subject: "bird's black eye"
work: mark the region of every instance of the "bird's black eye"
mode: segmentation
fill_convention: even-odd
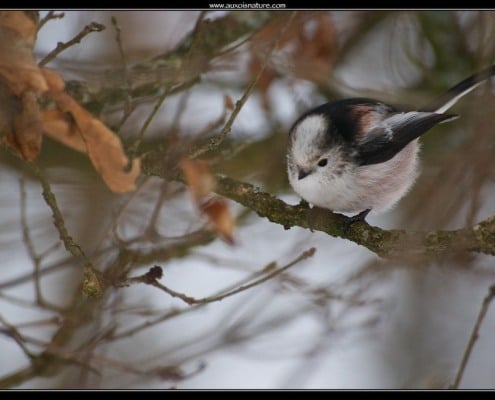
[[[317,164],[319,167],[323,167],[327,165],[328,161],[326,158],[322,158],[324,159],[320,159]]]

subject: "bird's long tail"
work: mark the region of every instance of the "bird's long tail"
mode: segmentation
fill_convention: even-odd
[[[492,65],[465,79],[451,88],[426,106],[420,111],[432,111],[436,113],[443,113],[453,106],[459,99],[476,88],[485,81],[495,75],[495,65]]]

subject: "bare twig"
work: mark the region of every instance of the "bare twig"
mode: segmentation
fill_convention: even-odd
[[[166,86],[164,91],[155,104],[152,110],[146,119],[138,134],[136,138],[132,144],[128,149],[129,159],[129,165],[132,165],[132,161],[138,149],[149,126],[154,118],[166,99],[170,94],[170,86]]]
[[[221,131],[217,136],[213,137],[204,145],[194,151],[190,155],[191,158],[196,158],[205,153],[216,149],[224,140],[230,131],[234,122],[253,90],[268,64],[271,54],[278,45],[284,33],[285,33],[298,12],[292,12],[283,28],[279,32],[277,36],[268,50],[262,63],[255,77],[251,82],[240,99],[236,103],[233,111]]]
[[[109,227],[105,230],[99,246],[97,247],[96,251],[100,251],[104,244],[110,239],[111,235],[117,236],[116,231],[118,226],[122,219],[128,211],[132,203],[136,200],[143,190],[146,190],[151,180],[149,178],[151,177],[146,177],[141,182],[136,190],[130,193],[130,194],[119,207],[119,209],[114,212],[114,216],[110,222]]]
[[[133,106],[131,95],[131,83],[128,70],[128,64],[126,54],[124,50],[123,44],[121,36],[121,29],[115,16],[111,16],[111,22],[116,32],[116,41],[121,59],[124,77],[122,88],[126,93],[125,98],[125,102],[123,115],[116,128],[116,131],[119,132],[121,128],[132,113],[136,108],[134,104]]]
[[[160,316],[152,320],[146,321],[130,328],[112,335],[112,340],[119,340],[133,335],[140,331],[144,330],[181,315],[191,313],[201,309],[210,303],[204,302],[191,304],[193,306],[186,308],[175,308]],[[276,274],[284,272],[288,268],[293,265],[304,257],[304,254],[313,251],[310,249],[288,265],[272,272]],[[172,291],[175,296],[173,297],[183,298],[181,299],[190,305],[189,301],[199,301],[183,294]],[[274,263],[270,263],[262,269],[262,272],[271,271],[274,266]],[[230,292],[226,293],[223,291],[219,294],[211,297],[220,297],[225,298]],[[138,277],[136,281],[130,283],[143,283],[143,279]],[[125,281],[119,284],[121,286],[125,286]],[[170,291],[167,287],[167,293],[171,295]],[[266,277],[267,279],[271,279],[274,276]],[[234,290],[236,290],[240,287],[236,286]],[[213,301],[219,301],[214,299],[213,299]],[[243,290],[246,290],[245,286]],[[200,301],[205,299],[199,299]]]
[[[9,375],[5,376],[0,379],[0,389],[12,388],[21,384],[37,376],[38,373],[34,367],[29,366],[16,371]]]
[[[33,274],[30,272],[21,275],[17,277],[11,279],[0,283],[0,291],[10,287],[15,287],[13,286],[21,285],[32,280]],[[55,272],[59,269],[65,267],[70,261],[72,257],[67,257],[62,259],[47,267],[41,269],[39,273],[40,277],[47,274]]]
[[[41,289],[41,262],[44,257],[56,248],[57,248],[59,243],[51,246],[39,255],[37,253],[29,230],[26,213],[26,196],[24,174],[20,180],[20,192],[21,202],[20,207],[21,213],[20,217],[23,237],[23,242],[25,245],[34,267],[33,276],[36,303],[40,306],[55,309],[59,309],[58,307],[48,303],[43,297]]]
[[[181,71],[176,69],[174,78],[171,84],[166,85],[165,90],[159,98],[152,110],[146,119],[137,136],[135,140],[128,149],[130,164],[136,153],[149,126],[166,99],[171,93],[172,86]],[[195,27],[191,36],[193,43],[197,40],[199,29],[200,23],[204,17],[206,11],[201,11],[196,23]],[[190,59],[191,51],[194,47],[191,45],[184,57],[184,62],[188,62]]]
[[[139,332],[178,316],[193,312],[205,306],[205,304],[200,304],[187,308],[175,308],[156,318],[136,325],[132,327],[112,335],[111,339],[115,341],[121,339],[129,337]]]
[[[69,349],[64,346],[55,345],[52,343],[49,344],[35,338],[26,338],[26,341],[44,348],[48,347],[49,349],[44,357],[53,356],[64,362],[82,366],[84,369],[99,374],[98,370],[93,365],[110,368],[114,370],[128,373],[143,377],[153,376],[165,380],[180,381],[192,377],[203,369],[204,366],[201,362],[196,369],[188,373],[182,371],[182,369],[174,365],[163,365],[154,367],[147,369],[143,369],[133,366],[128,363],[111,357],[98,355],[91,352],[88,356],[86,346],[80,349]],[[9,386],[1,386],[2,382],[0,379],[0,387],[11,387]]]
[[[63,13],[55,13],[55,11],[49,11],[40,21],[38,24],[38,31],[49,21],[55,19],[60,19],[64,17],[66,15],[62,12]]]
[[[38,63],[40,67],[44,66],[48,63],[54,59],[62,52],[68,48],[76,44],[80,43],[83,38],[92,32],[99,32],[104,30],[106,26],[95,22],[93,22],[83,28],[83,30],[72,39],[67,42],[58,42],[56,48],[53,50]]]
[[[103,292],[103,284],[101,280],[100,274],[94,267],[91,262],[82,249],[69,234],[66,228],[62,213],[59,208],[55,197],[48,182],[38,167],[31,163],[24,163],[35,175],[39,180],[43,189],[42,194],[45,201],[52,211],[54,225],[58,231],[60,239],[64,244],[65,248],[74,256],[83,260],[85,264],[84,269],[83,293],[91,297],[99,297]]]
[[[122,63],[123,63],[124,70],[127,76],[127,73],[127,60],[123,46],[122,40],[121,37],[121,29],[115,16],[112,16],[111,19],[112,26],[113,26],[116,32],[116,40],[118,47]],[[127,82],[127,77],[126,75],[126,84]]]
[[[475,344],[479,336],[479,330],[487,312],[492,301],[495,297],[495,285],[491,285],[489,289],[487,294],[483,300],[476,320],[467,345],[457,372],[453,382],[450,386],[451,389],[458,389],[461,380],[466,367]]]
[[[14,339],[14,340],[29,359],[33,359],[33,355],[29,349],[28,349],[22,336],[14,326],[10,324],[0,315],[0,323],[5,326],[5,330],[4,333]]]
[[[310,248],[304,252],[291,262],[284,266],[280,268],[276,269],[272,272],[257,280],[249,284],[244,285],[237,288],[228,292],[217,295],[195,300],[195,303],[200,304],[205,303],[210,303],[222,300],[226,298],[252,288],[261,284],[267,281],[284,272],[295,265],[302,261],[311,257],[315,254],[317,248]]]
[[[136,277],[129,278],[115,285],[118,286],[128,286],[137,283],[145,283],[156,287],[170,295],[170,296],[178,298],[190,305],[197,304],[206,304],[218,301],[247,290],[259,285],[271,279],[290,268],[301,261],[313,256],[316,250],[315,248],[311,248],[304,252],[294,260],[286,265],[277,269],[257,280],[245,285],[239,286],[232,290],[220,292],[219,294],[198,299],[194,298],[173,290],[160,283],[158,280],[162,275],[162,270],[160,266],[155,266],[149,270],[146,274]]]
[[[28,328],[44,326],[56,326],[60,324],[61,320],[61,318],[57,316],[53,316],[55,317],[51,317],[38,320],[34,320],[21,323],[17,323],[16,326],[17,329],[24,328]]]
[[[25,189],[24,174],[20,180],[20,192],[21,202],[20,206],[21,216],[20,215],[23,238],[23,241],[25,245],[28,252],[29,256],[33,262],[34,266],[34,271],[33,275],[36,301],[40,304],[43,304],[43,299],[41,291],[40,282],[40,257],[36,254],[33,242],[32,241],[27,222],[26,211],[26,193]]]
[[[41,183],[43,189],[42,194],[45,201],[50,208],[52,212],[54,224],[58,231],[61,240],[64,244],[66,250],[76,257],[82,258],[89,263],[89,261],[82,249],[73,239],[69,234],[65,226],[65,223],[61,212],[58,206],[55,196],[51,190],[50,185],[38,167],[33,164],[26,163],[30,170],[34,173]]]

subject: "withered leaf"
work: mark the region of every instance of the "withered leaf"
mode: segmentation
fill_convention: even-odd
[[[86,144],[83,139],[80,131],[69,116],[62,111],[53,109],[54,110],[46,110],[42,111],[43,129],[46,135],[77,151],[87,154]]]
[[[10,89],[13,94],[20,96],[25,90],[32,90],[38,93],[45,92],[48,88],[47,84],[42,74],[40,69],[37,65],[33,53],[33,48],[36,38],[37,26],[36,22],[32,19],[23,11],[0,11],[0,76]]]
[[[0,97],[13,101],[19,108],[9,115],[0,114],[0,125],[6,132],[5,141],[20,152],[25,160],[35,160],[40,150],[43,130],[56,139],[76,150],[87,153],[95,168],[112,191],[119,193],[135,190],[135,182],[140,173],[140,161],[135,158],[127,172],[129,161],[118,136],[64,92],[64,82],[60,75],[53,71],[39,68],[33,55],[33,47],[36,39],[37,27],[36,19],[21,11],[0,11],[0,87],[5,91]],[[60,110],[46,110],[41,112],[36,99],[39,94],[45,94],[56,102]],[[63,112],[70,113],[73,119],[68,118]]]
[[[184,174],[189,190],[194,201],[201,214],[207,217],[210,222],[217,233],[230,244],[234,244],[233,236],[233,232],[235,225],[234,219],[225,200],[213,194],[216,184],[215,178],[209,170],[208,166],[205,162],[184,158],[179,164]]]
[[[70,114],[73,118],[75,126],[79,131],[87,152],[95,168],[112,191],[122,193],[135,190],[135,182],[140,173],[140,159],[134,159],[130,170],[126,171],[129,161],[125,153],[119,137],[102,122],[93,116],[76,102],[71,96],[64,92],[50,92],[50,96],[54,99],[61,110]],[[65,117],[56,122],[56,113],[44,113],[44,126],[49,132],[51,136],[63,142],[80,151],[82,150],[73,126],[67,125],[69,122]]]
[[[42,137],[42,124],[40,110],[37,101],[37,96],[49,88],[42,73],[36,64],[32,51],[36,37],[37,27],[36,18],[32,18],[24,11],[0,11],[0,91],[0,97],[3,101],[0,105],[3,109],[0,116],[0,128],[4,129],[5,136],[3,140],[20,153],[25,160],[32,161],[37,157],[41,149]]]
[[[36,159],[41,149],[43,128],[40,111],[36,94],[32,91],[26,91],[21,95],[22,107],[21,112],[14,117],[14,139],[17,145],[17,148],[25,159],[29,161]]]
[[[183,172],[191,194],[194,200],[199,203],[215,189],[215,181],[214,177],[210,172],[207,163],[200,161],[185,158],[180,161],[180,166]]]
[[[235,224],[234,219],[229,209],[228,204],[225,200],[217,196],[201,204],[200,209],[209,219],[212,223],[217,233],[222,237],[230,244],[234,244],[233,235],[233,231]]]

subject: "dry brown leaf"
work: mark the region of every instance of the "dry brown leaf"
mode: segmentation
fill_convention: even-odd
[[[0,123],[5,129],[4,142],[17,150],[25,160],[32,161],[38,157],[41,148],[43,130],[40,111],[37,101],[37,96],[48,89],[45,79],[37,65],[32,53],[37,31],[37,22],[24,11],[0,11],[0,80],[3,93],[0,97],[6,101],[8,110],[3,112]]]
[[[210,172],[208,166],[205,162],[189,159],[184,159],[180,161],[180,166],[183,171],[190,191],[193,198],[197,203],[201,203],[207,195],[208,195],[215,189],[215,178]]]
[[[83,139],[81,133],[70,117],[64,112],[57,110],[43,110],[42,115],[43,129],[46,135],[77,151],[86,154],[87,152],[86,144]]]
[[[129,160],[125,153],[119,137],[99,120],[77,103],[71,96],[64,92],[64,81],[58,73],[44,68],[42,72],[49,88],[48,96],[56,102],[60,110],[46,110],[42,112],[43,128],[47,135],[71,148],[81,152],[87,153],[93,165],[107,185],[113,192],[122,193],[135,190],[135,182],[140,173],[140,159],[133,159],[131,169],[127,171]],[[71,114],[71,119],[66,113]]]
[[[70,113],[74,120],[75,126],[79,129],[81,137],[86,145],[86,150],[95,168],[111,190],[117,193],[122,193],[135,190],[135,182],[140,173],[140,159],[134,159],[130,170],[126,171],[129,161],[125,153],[119,137],[98,119],[93,117],[89,112],[82,107],[70,96],[64,92],[50,92],[50,95],[62,111]],[[65,126],[67,119],[60,119],[60,130],[52,129],[58,123],[49,119],[55,115],[48,113],[48,121],[44,121],[52,136],[61,136],[56,138],[61,141],[71,142],[76,147],[80,148],[80,144],[76,144],[75,133],[72,127]]]
[[[0,134],[9,136],[13,135],[14,129],[14,117],[21,112],[22,106],[20,99],[12,94],[7,86],[3,82],[0,78]]]
[[[130,169],[126,172],[129,162],[118,136],[64,92],[64,82],[61,76],[56,72],[38,67],[33,56],[33,47],[36,39],[37,23],[27,13],[20,11],[0,11],[0,86],[6,93],[0,93],[0,97],[9,100],[13,96],[14,103],[20,106],[8,115],[0,114],[0,127],[5,127],[6,133],[5,141],[20,152],[25,160],[34,160],[40,152],[43,130],[53,138],[76,150],[87,153],[95,168],[112,191],[119,193],[127,192],[135,189],[135,182],[140,173],[140,161],[134,158]],[[50,110],[40,111],[37,101],[37,95],[47,93],[57,104],[60,110]],[[68,118],[63,112],[70,113],[74,119]]]
[[[189,159],[183,159],[179,164],[184,174],[189,190],[194,201],[201,214],[206,216],[211,223],[218,234],[230,244],[234,243],[233,239],[234,219],[225,200],[212,194],[215,188],[216,182],[215,178],[209,170],[208,166],[205,162]]]
[[[0,76],[15,95],[20,96],[25,90],[32,90],[38,93],[45,92],[48,88],[46,81],[36,63],[33,53],[33,48],[36,37],[37,29],[37,23],[23,11],[0,11]]]
[[[21,112],[14,117],[14,131],[15,133],[12,138],[16,143],[16,147],[25,159],[29,161],[32,161],[37,158],[41,149],[42,137],[43,129],[40,110],[35,93],[32,91],[26,91],[21,95],[22,107]]]
[[[65,83],[61,75],[57,72],[47,68],[43,68],[42,67],[41,72],[51,92],[58,92],[63,91],[65,87]]]
[[[37,27],[37,22],[26,13],[21,11],[0,11],[0,77],[2,94],[0,96],[7,104],[8,110],[3,110],[0,125],[6,131],[4,142],[16,149],[25,160],[32,161],[37,158],[41,149],[43,130],[43,124],[42,117],[37,100],[38,95],[45,92],[50,88],[54,90],[63,90],[63,79],[57,74],[50,71],[42,71],[37,65],[32,51],[36,37]],[[6,104],[2,104],[3,109]]]
[[[200,209],[209,219],[212,223],[217,233],[230,244],[234,244],[233,235],[233,231],[235,223],[227,203],[223,198],[215,197],[210,200],[202,204],[201,205]]]
[[[34,92],[29,90],[22,93],[20,101],[16,96],[8,97],[7,103],[15,102],[15,106],[4,112],[0,118],[6,120],[0,121],[0,129],[4,130],[5,135],[3,139],[4,143],[16,150],[25,160],[32,161],[37,158],[41,149],[43,131],[40,110],[37,101],[37,97]],[[0,104],[1,108],[6,105]]]
[[[232,97],[226,94],[224,96],[224,108],[230,110],[234,110],[235,106]]]

